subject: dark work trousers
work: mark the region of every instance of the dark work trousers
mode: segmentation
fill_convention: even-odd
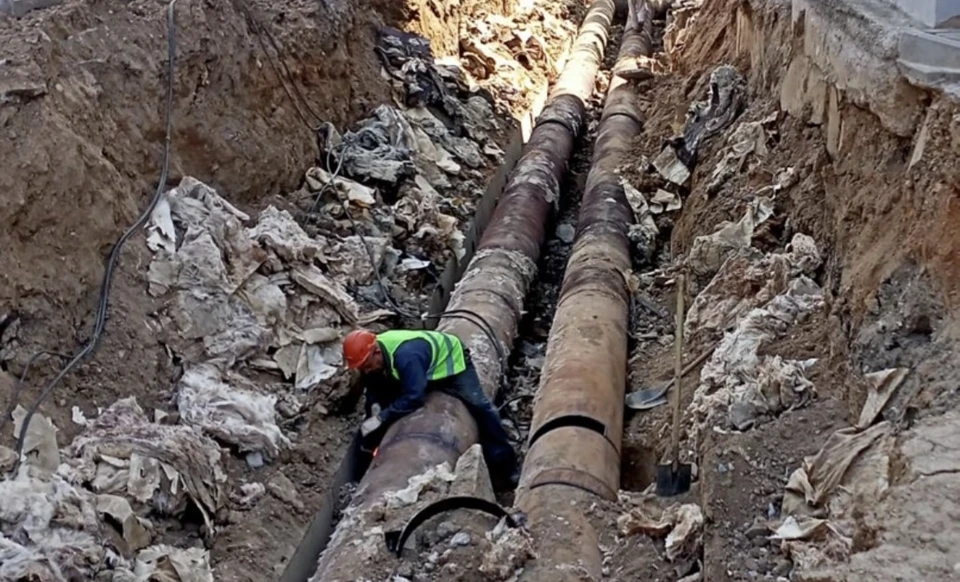
[[[468,358],[466,371],[438,382],[437,389],[457,398],[465,405],[478,425],[479,439],[489,469],[494,478],[509,478],[517,469],[517,456],[501,423],[501,419],[497,409],[483,391],[477,372],[472,362]]]
[[[488,467],[494,480],[509,479],[517,469],[517,456],[501,423],[498,411],[483,391],[475,368],[468,354],[465,354],[467,366],[464,372],[442,380],[428,382],[428,392],[438,390],[456,398],[465,405],[478,426],[479,439]],[[399,396],[400,384],[392,377],[381,375],[367,379],[365,412],[368,418],[372,413],[371,405],[375,402],[385,409]],[[377,447],[392,422],[385,424],[363,439],[364,447],[371,451]]]

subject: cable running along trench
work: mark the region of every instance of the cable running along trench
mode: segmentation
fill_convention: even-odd
[[[109,253],[100,289],[93,333],[85,346],[79,350],[44,389],[28,410],[23,420],[16,445],[16,457],[12,472],[18,469],[26,436],[32,417],[66,375],[84,359],[93,355],[99,346],[106,324],[111,284],[121,250],[130,237],[146,223],[157,204],[164,190],[168,177],[172,135],[173,93],[176,45],[175,10],[176,0],[172,0],[168,5],[167,14],[168,36],[168,48],[167,87],[165,105],[166,128],[162,166],[157,188],[149,204],[134,224],[121,235]],[[29,363],[21,378],[21,386],[29,367]],[[19,386],[13,397],[19,400]],[[31,358],[30,364],[40,355]]]

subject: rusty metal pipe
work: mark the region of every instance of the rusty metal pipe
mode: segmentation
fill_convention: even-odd
[[[534,280],[549,211],[560,195],[560,181],[585,122],[586,102],[593,92],[616,8],[614,0],[593,0],[565,66],[511,176],[475,254],[451,296],[448,309],[468,310],[480,316],[491,328],[500,346],[493,345],[478,324],[458,318],[443,317],[437,329],[459,336],[469,350],[486,394],[494,399],[505,371],[499,353],[512,347],[527,291]],[[357,547],[384,513],[376,507],[384,493],[405,488],[409,479],[445,461],[453,466],[460,455],[477,441],[477,426],[464,406],[456,399],[443,393],[430,393],[423,407],[395,423],[385,434],[377,455],[360,484],[349,507],[319,561],[317,571],[310,581],[343,582],[366,578],[363,571],[365,559]]]
[[[631,267],[628,231],[633,216],[617,171],[625,159],[633,137],[638,134],[644,121],[633,88],[622,78],[614,74],[606,99],[580,210],[575,241],[568,262],[548,342],[546,358],[534,407],[529,446],[517,495],[517,505],[528,513],[538,546],[538,560],[524,571],[523,580],[542,581],[600,579],[602,563],[597,534],[584,511],[598,498],[616,501],[619,485],[627,354],[627,328],[630,294],[624,277]],[[651,12],[645,1],[631,7],[618,58],[618,65],[651,54]]]

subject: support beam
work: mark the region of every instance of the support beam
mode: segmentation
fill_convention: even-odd
[[[574,245],[567,267],[550,335],[531,428],[530,445],[522,473],[517,505],[528,514],[537,544],[538,559],[526,568],[521,580],[539,582],[600,580],[602,563],[597,533],[584,512],[599,498],[615,501],[619,487],[630,295],[624,276],[631,266],[628,231],[633,216],[617,171],[629,150],[631,141],[639,132],[644,121],[632,86],[616,74],[608,91],[581,206]],[[630,10],[615,70],[634,68],[638,58],[652,53],[650,5],[644,0]]]
[[[565,66],[499,202],[472,261],[450,299],[448,311],[463,310],[479,315],[490,327],[500,345],[493,345],[479,325],[461,318],[443,317],[437,329],[459,336],[470,351],[485,392],[494,399],[506,370],[502,353],[510,353],[526,294],[535,277],[549,211],[560,195],[560,182],[585,121],[586,102],[593,92],[615,12],[615,0],[593,0]],[[386,492],[405,488],[409,479],[444,461],[454,466],[458,457],[477,440],[477,426],[464,406],[456,399],[441,393],[430,393],[423,407],[394,424],[384,437],[377,456],[358,487],[351,504],[323,554],[311,582],[345,582],[363,579],[364,560],[351,543],[361,541],[383,513],[373,510]]]

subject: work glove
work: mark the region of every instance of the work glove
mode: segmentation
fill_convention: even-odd
[[[377,414],[366,419],[362,424],[360,428],[361,435],[365,437],[376,430],[382,425],[382,421]]]

